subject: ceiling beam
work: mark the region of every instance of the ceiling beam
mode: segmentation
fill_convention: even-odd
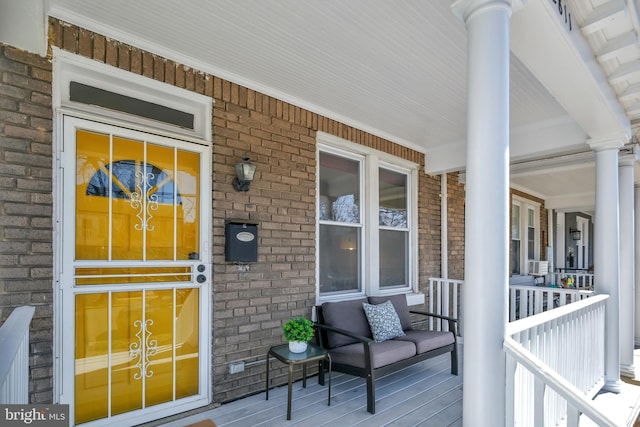
[[[624,0],[613,0],[596,7],[591,14],[586,18],[582,27],[580,28],[585,35],[591,34],[604,28],[612,20],[625,16],[628,12]]]
[[[635,32],[630,31],[610,40],[601,48],[597,54],[597,61],[604,62],[614,59],[619,55],[624,53],[625,50],[630,50],[637,51],[638,47],[638,40]]]

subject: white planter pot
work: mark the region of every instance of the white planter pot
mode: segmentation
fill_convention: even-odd
[[[295,353],[301,353],[306,351],[307,347],[307,342],[294,341],[290,341],[289,344],[289,351]]]

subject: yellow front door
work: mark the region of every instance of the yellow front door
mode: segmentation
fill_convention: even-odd
[[[64,136],[62,202],[62,271],[60,282],[63,298],[63,399],[70,403],[75,424],[125,424],[149,420],[208,403],[207,370],[208,363],[207,328],[210,270],[207,235],[209,228],[208,204],[202,197],[208,193],[209,160],[208,147],[74,118],[64,118]]]

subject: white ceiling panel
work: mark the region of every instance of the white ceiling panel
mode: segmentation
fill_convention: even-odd
[[[211,0],[99,0],[49,0],[50,15],[267,94],[426,153],[433,151],[447,156],[447,147],[455,148],[458,157],[466,139],[466,31],[464,25],[452,12],[450,0],[406,0],[399,2],[384,0]],[[549,154],[549,146],[567,150],[560,139],[583,140],[586,134],[574,122],[571,111],[567,111],[523,63],[512,54],[510,116],[513,138],[528,134],[520,143],[517,153],[534,158],[537,143]],[[577,32],[584,25],[584,36],[591,47],[594,62],[599,51],[603,75],[612,76],[623,65],[640,61],[640,50],[637,46],[636,9],[624,1],[573,0],[566,3],[572,8]],[[627,110],[640,117],[640,90],[630,91],[634,83],[640,83],[640,72],[628,74],[611,85]],[[565,133],[536,143],[534,129],[546,129],[539,135],[549,135],[550,123],[561,122]],[[547,183],[541,178],[536,190],[544,196]],[[567,130],[576,128],[575,132],[567,138]]]

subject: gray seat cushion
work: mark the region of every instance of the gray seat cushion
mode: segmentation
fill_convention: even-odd
[[[370,304],[379,304],[383,303],[388,300],[392,303],[400,320],[401,326],[404,331],[412,329],[412,324],[405,294],[395,294],[397,295],[381,296],[372,296],[368,298]]]
[[[322,304],[322,311],[325,324],[331,326],[346,330],[356,335],[372,338],[372,336],[368,321],[365,315],[362,304],[368,302],[367,298],[360,298],[360,299],[336,302],[326,302]],[[329,348],[337,347],[355,343],[358,341],[341,334],[327,332],[327,339]]]
[[[408,341],[402,342],[397,339],[378,343],[371,343],[370,346],[372,351],[373,365],[374,369],[406,359],[416,355],[416,348],[414,344]],[[363,343],[357,343],[332,349],[330,352],[332,363],[344,364],[361,368],[365,368],[364,347]]]
[[[453,333],[446,331],[427,331],[414,329],[405,332],[406,335],[401,337],[396,338],[392,341],[409,341],[415,344],[417,353],[419,354],[454,343],[454,338]]]

